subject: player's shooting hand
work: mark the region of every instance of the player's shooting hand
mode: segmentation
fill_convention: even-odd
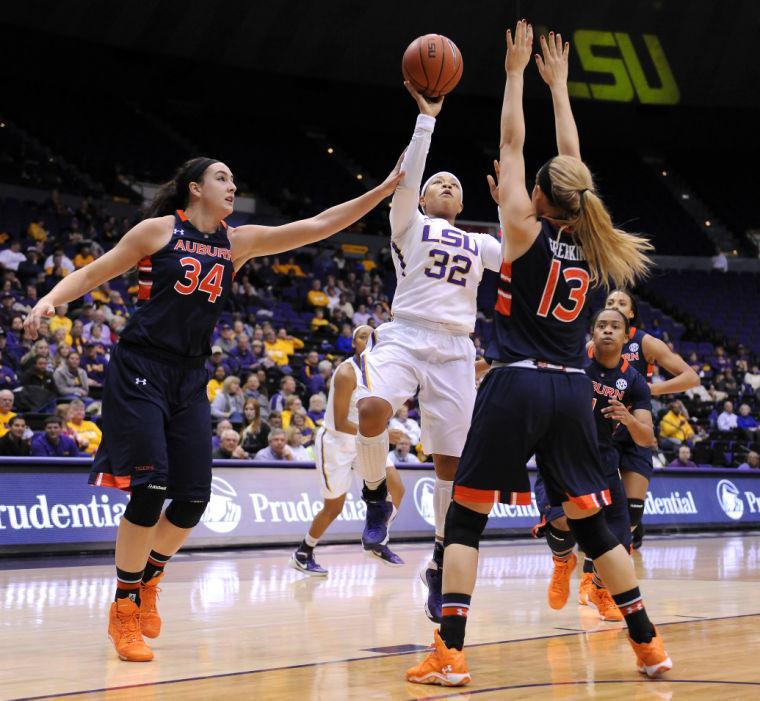
[[[498,189],[500,173],[498,160],[494,160],[493,164],[494,166],[494,176],[487,174],[487,180],[492,198],[498,206],[499,202]]]
[[[602,414],[608,419],[627,425],[635,418],[632,415],[622,403],[614,399],[610,399],[608,407],[602,409]]]
[[[54,306],[43,297],[33,308],[24,321],[24,328],[32,339],[36,339],[38,335],[38,331],[41,319],[45,317],[49,318],[54,316],[55,310]]]
[[[543,55],[536,54],[535,59],[540,75],[550,88],[559,85],[566,85],[568,77],[568,60],[570,47],[568,41],[563,44],[561,34],[550,32],[548,39],[542,35],[540,39],[541,50]]]
[[[410,81],[404,81],[404,85],[419,107],[420,113],[436,118],[441,111],[445,97],[440,97],[435,102],[431,101],[414,88]]]
[[[518,21],[513,35],[512,31],[508,29],[506,34],[507,50],[505,61],[505,69],[507,73],[518,73],[522,74],[530,59],[532,51],[533,39],[533,30],[532,25],[525,20]]]

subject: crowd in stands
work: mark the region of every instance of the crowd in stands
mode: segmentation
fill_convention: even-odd
[[[324,247],[296,255],[252,260],[238,272],[228,304],[213,335],[207,388],[214,433],[212,446],[214,458],[260,461],[313,461],[315,434],[324,421],[327,395],[335,368],[352,353],[352,330],[358,324],[378,326],[388,320],[395,279],[387,250],[373,258],[360,246]],[[74,211],[54,192],[38,213],[15,231],[0,232],[0,455],[92,456],[100,441],[100,401],[111,351],[134,310],[137,290],[134,272],[102,286],[78,302],[56,308],[54,317],[43,322],[36,341],[23,329],[23,316],[56,282],[107,251],[129,226],[86,200]],[[702,385],[676,398],[658,397],[654,402],[661,465],[709,464],[756,469],[760,442],[760,370],[757,358],[741,347],[729,354],[721,345],[683,342],[652,318],[642,326],[683,354],[702,379]],[[430,460],[421,449],[419,416],[415,401],[401,407],[389,425],[399,433],[390,455],[398,464]],[[479,352],[490,336],[488,294],[484,297],[474,339]]]

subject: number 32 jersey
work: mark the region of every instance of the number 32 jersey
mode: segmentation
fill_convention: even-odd
[[[540,232],[530,249],[511,263],[502,263],[494,319],[494,332],[486,354],[489,359],[510,363],[528,359],[577,368],[584,367],[585,339],[589,323],[589,267],[581,248],[569,232],[556,229],[547,219],[542,219]]]
[[[234,272],[230,244],[224,222],[214,234],[203,234],[194,228],[182,210],[177,210],[172,237],[166,245],[151,256],[142,259],[138,266],[139,291],[137,308],[122,333],[121,340],[127,344],[142,347],[168,357],[201,358],[210,355],[210,338],[231,289]]]
[[[501,261],[501,245],[495,238],[487,234],[466,232],[453,226],[446,220],[417,214],[403,232],[392,232],[391,249],[397,277],[397,283],[392,309],[394,317],[411,321],[420,321],[436,325],[455,334],[469,334],[474,331],[477,309],[477,289],[486,269],[498,271]]]

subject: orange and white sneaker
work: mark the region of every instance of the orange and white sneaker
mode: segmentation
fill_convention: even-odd
[[[551,608],[557,610],[562,609],[566,604],[569,596],[570,580],[573,572],[577,564],[577,557],[574,552],[566,559],[562,560],[553,556],[554,568],[548,590],[548,603]]]
[[[157,609],[157,600],[161,589],[158,585],[164,575],[163,572],[146,583],[141,583],[140,596],[141,601],[140,610],[140,625],[142,634],[149,638],[156,638],[160,635],[161,627],[161,619]]]
[[[588,605],[596,608],[602,620],[612,622],[619,622],[624,620],[624,617],[615,603],[608,589],[604,588],[598,588],[592,582],[591,589],[588,594]]]
[[[128,598],[121,598],[111,604],[109,615],[108,635],[114,645],[120,659],[127,661],[140,662],[150,661],[154,657],[153,653],[144,641],[140,629],[140,610],[134,601]]]
[[[590,591],[593,589],[593,573],[586,573],[584,572],[580,581],[579,590],[578,603],[581,605],[588,605],[588,599]]]
[[[637,666],[640,673],[645,674],[652,679],[673,668],[673,664],[665,648],[661,637],[655,627],[655,635],[649,643],[635,643],[628,634],[628,639],[637,657]]]
[[[434,633],[434,648],[420,664],[407,670],[406,675],[406,681],[423,684],[433,684],[445,686],[460,686],[468,684],[471,680],[464,656],[463,651],[447,648],[439,633],[437,628]]]

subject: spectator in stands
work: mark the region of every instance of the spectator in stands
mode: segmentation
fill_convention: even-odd
[[[689,422],[685,408],[681,402],[676,400],[670,403],[669,410],[660,422],[660,439],[664,446],[679,446],[683,443],[690,443],[694,435],[694,431]]]
[[[207,394],[210,403],[213,402],[221,390],[226,376],[226,371],[224,365],[218,365],[213,372],[212,376],[207,386]]]
[[[690,446],[686,445],[680,445],[678,449],[677,456],[669,465],[671,467],[696,467],[696,463],[690,459],[692,455]]]
[[[217,423],[214,434],[212,437],[212,451],[217,449],[219,447],[222,433],[226,430],[229,430],[233,428],[232,423],[225,418]]]
[[[62,432],[63,424],[62,420],[56,416],[50,416],[45,420],[44,427],[44,432],[35,433],[31,441],[31,455],[41,457],[76,457],[80,456],[80,452],[74,440]]]
[[[40,219],[29,223],[27,230],[27,236],[37,242],[47,242],[48,234],[44,226],[44,220]]]
[[[286,431],[286,439],[287,447],[290,449],[293,456],[293,460],[301,462],[308,462],[313,461],[313,451],[310,452],[305,446],[305,438],[300,429],[295,426],[290,426]]]
[[[249,373],[257,365],[257,360],[252,352],[250,342],[248,335],[244,333],[240,333],[236,339],[236,344],[229,353],[230,362],[234,365],[236,374],[241,375]]]
[[[747,456],[746,462],[739,465],[738,469],[743,470],[760,470],[760,454],[754,451],[750,451]]]
[[[35,357],[29,368],[22,373],[20,380],[22,386],[31,386],[43,388],[54,395],[56,391],[53,379],[53,373],[48,369],[49,363],[49,358],[43,355]]]
[[[71,352],[66,360],[66,364],[56,369],[53,374],[56,391],[61,398],[69,399],[89,397],[89,381],[86,372],[81,367],[81,359],[78,353]]]
[[[371,317],[370,313],[366,310],[366,304],[360,303],[352,316],[352,322],[355,327],[368,324]]]
[[[268,446],[268,438],[270,430],[268,424],[261,418],[261,406],[256,399],[251,398],[246,400],[244,407],[244,420],[245,426],[241,432],[240,436],[242,449],[251,456]]]
[[[22,369],[26,369],[32,366],[35,362],[37,358],[44,357],[48,363],[48,367],[52,369],[52,362],[50,354],[50,348],[48,342],[43,338],[39,338],[32,346],[29,351],[22,356],[20,363]]]
[[[128,318],[131,316],[129,308],[125,303],[123,298],[120,292],[113,290],[110,295],[110,301],[108,302],[108,306],[114,316]]]
[[[265,331],[264,336],[265,340],[264,345],[267,354],[273,360],[275,364],[282,367],[289,364],[289,351],[294,347],[285,340],[277,338],[274,329],[270,328]]]
[[[729,396],[733,396],[738,393],[739,386],[731,368],[732,367],[727,367],[724,371],[724,382],[723,389],[727,392]]]
[[[0,436],[4,436],[7,431],[9,430],[10,422],[17,414],[13,411],[14,399],[14,393],[7,389],[2,389],[0,392]]]
[[[390,451],[389,455],[394,464],[402,463],[407,464],[418,464],[420,461],[415,454],[411,452],[412,443],[409,437],[405,434],[398,438],[394,450]]]
[[[91,455],[95,454],[102,440],[102,433],[100,428],[92,421],[85,419],[85,404],[81,400],[75,399],[69,403],[68,422],[67,420],[66,425],[73,434],[80,449],[81,450]]]
[[[76,269],[82,268],[95,260],[95,257],[92,252],[91,246],[88,242],[83,242],[79,245],[79,249],[73,260],[73,264]]]
[[[270,412],[267,422],[271,430],[276,428],[283,429],[281,412],[275,410]]]
[[[711,365],[716,371],[723,372],[728,366],[729,368],[731,362],[727,355],[723,346],[717,345],[714,350],[714,354],[711,360]]]
[[[272,267],[273,272],[279,275],[293,275],[296,277],[305,277],[305,274],[300,265],[296,262],[294,257],[290,256],[288,259],[287,263],[283,264],[279,262],[279,258],[275,257],[273,266]]]
[[[286,398],[284,404],[284,408],[281,413],[283,426],[286,430],[290,426],[292,418],[294,414],[301,414],[306,415],[301,399],[298,395],[293,394]],[[307,425],[314,430],[314,425],[310,418],[307,417]]]
[[[220,327],[220,331],[219,336],[216,340],[215,345],[221,347],[224,353],[229,354],[232,349],[236,346],[234,331],[232,327],[229,323],[223,322]]]
[[[316,428],[307,413],[296,412],[292,415],[289,427],[287,428],[297,428],[301,433],[303,438],[302,445],[307,449],[313,444]]]
[[[353,333],[351,325],[346,323],[342,325],[341,332],[335,343],[336,350],[342,354],[347,356],[352,354],[353,342]]]
[[[268,447],[261,450],[254,457],[254,461],[291,461],[294,459],[292,450],[287,444],[285,430],[272,428],[268,437]]]
[[[82,338],[87,342],[91,340],[101,341],[106,346],[111,346],[110,332],[106,324],[105,311],[101,308],[93,310],[91,320],[83,325]],[[98,328],[100,331],[100,335],[98,338]]]
[[[13,307],[15,300],[14,296],[8,292],[0,294],[0,323],[4,327],[9,327],[13,318],[19,314]]]
[[[257,373],[251,373],[248,377],[243,387],[244,400],[255,399],[259,405],[259,409],[262,419],[266,421],[269,411],[267,395],[260,390],[261,384]]]
[[[311,319],[310,326],[312,333],[326,335],[336,335],[338,332],[338,328],[325,317],[325,313],[323,308],[316,308],[314,311],[314,317]]]
[[[11,365],[11,360],[9,355],[2,350],[0,350],[0,388],[13,389],[19,385],[18,378],[15,371]]]
[[[271,397],[269,406],[271,411],[282,412],[285,407],[285,402],[289,396],[293,395],[296,391],[296,382],[292,375],[285,375],[280,381],[280,391],[276,393]]]
[[[722,372],[715,373],[715,375],[708,391],[714,402],[724,401],[728,398],[728,394],[725,389],[725,378]]]
[[[310,396],[307,414],[317,428],[323,425],[325,413],[325,399],[323,394],[314,394]]]
[[[329,276],[327,285],[325,287],[325,293],[328,299],[327,309],[330,314],[333,314],[339,306],[341,293],[335,284],[332,276]]]
[[[7,270],[17,271],[20,264],[26,260],[26,255],[21,252],[21,242],[17,240],[12,240],[9,245],[9,247],[0,251],[0,265]]]
[[[35,282],[40,274],[44,271],[40,263],[41,255],[39,251],[33,247],[28,247],[26,253],[25,260],[19,263],[16,273],[19,279],[24,283]]]
[[[315,278],[311,284],[311,288],[307,294],[307,305],[312,308],[326,308],[329,303],[329,298],[322,289],[322,285],[321,280]]]
[[[723,412],[717,417],[717,426],[718,430],[724,433],[733,431],[737,429],[738,419],[733,409],[733,403],[730,401],[726,401],[723,406]]]
[[[239,377],[232,375],[224,379],[221,390],[217,393],[214,399],[211,403],[211,416],[215,419],[228,419],[233,425],[242,423],[243,419],[244,397],[240,383]]]
[[[70,331],[71,340],[70,343],[72,350],[74,350],[82,355],[84,355],[86,347],[86,342],[83,335],[84,324],[81,319],[75,319]]]
[[[739,414],[737,418],[737,427],[747,439],[754,439],[758,434],[758,429],[760,426],[755,418],[751,414],[750,406],[746,403],[742,403],[739,409]]]
[[[316,350],[310,350],[304,361],[304,364],[301,370],[301,378],[310,394],[313,394],[321,390],[322,382],[318,372],[319,354]]]
[[[22,457],[29,456],[31,452],[30,440],[23,437],[27,428],[25,420],[22,416],[14,416],[9,423],[9,427],[0,438],[0,456],[7,456]]]
[[[266,369],[276,366],[275,362],[266,351],[262,333],[262,339],[254,338],[251,344],[251,350],[255,360],[255,368],[267,370]]]
[[[750,370],[745,373],[743,380],[744,384],[749,385],[759,400],[760,398],[760,367],[753,365]]]
[[[389,430],[396,429],[401,431],[407,436],[414,446],[418,445],[421,435],[421,428],[418,422],[408,417],[408,408],[406,404],[402,404],[394,416],[389,422],[388,426]]]
[[[248,454],[239,444],[240,438],[237,432],[231,429],[227,429],[221,435],[219,448],[213,451],[212,456],[215,459],[243,459],[248,458]]]
[[[62,248],[58,247],[53,252],[45,261],[44,266],[45,272],[48,276],[57,279],[61,279],[75,270],[73,262],[65,254]]]
[[[102,345],[95,343],[91,343],[86,346],[85,355],[83,359],[84,369],[88,378],[89,395],[94,398],[100,398],[105,381],[105,377],[107,362]]]

